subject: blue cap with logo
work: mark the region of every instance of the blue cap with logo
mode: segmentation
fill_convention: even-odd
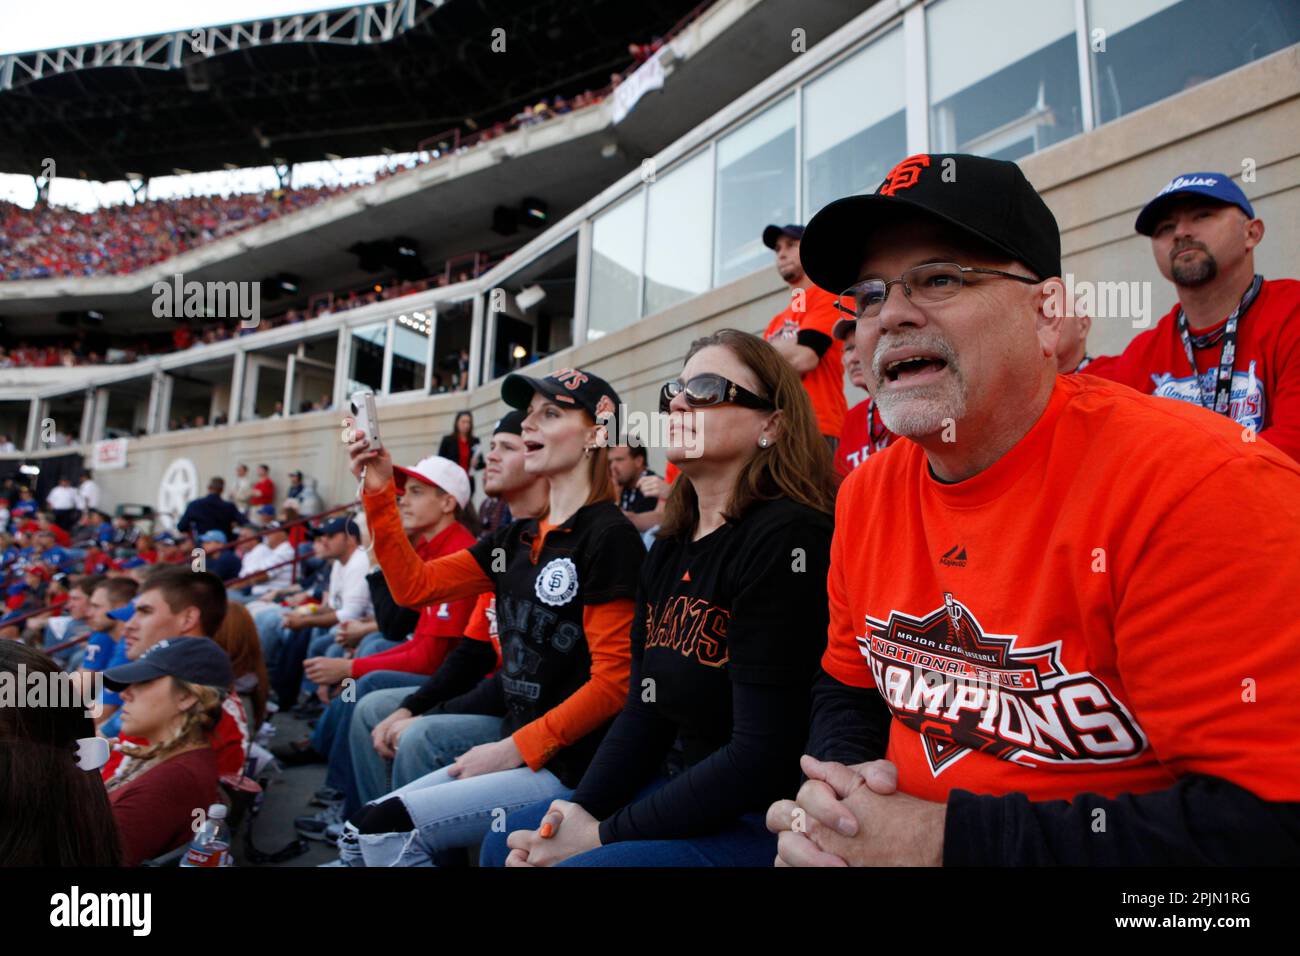
[[[1139,234],[1151,236],[1167,202],[1175,196],[1189,194],[1205,196],[1223,203],[1237,206],[1251,219],[1255,218],[1253,208],[1241,188],[1226,174],[1219,172],[1194,172],[1177,176],[1163,187],[1157,194],[1140,212],[1135,222],[1135,229]]]
[[[178,539],[174,534],[168,531],[163,531],[153,536],[154,543],[176,544]]]
[[[148,649],[138,660],[110,668],[103,672],[105,686],[111,690],[118,691],[129,685],[152,680],[164,676],[173,676],[190,683],[226,689],[235,681],[229,655],[217,644],[207,637],[172,637],[160,641]]]

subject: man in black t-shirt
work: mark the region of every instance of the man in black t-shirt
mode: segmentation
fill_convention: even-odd
[[[666,499],[646,494],[642,486],[642,479],[646,477],[658,478],[646,465],[646,448],[639,443],[626,446],[611,447],[609,457],[611,475],[619,490],[619,507],[641,534],[661,524]]]

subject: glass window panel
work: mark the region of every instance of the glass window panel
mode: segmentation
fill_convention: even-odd
[[[761,243],[761,231],[769,223],[786,224],[794,221],[796,214],[795,177],[795,100],[789,96],[720,140],[717,147],[715,285],[723,284],[771,264],[771,252]]]
[[[1088,10],[1094,91],[1098,122],[1107,122],[1300,41],[1300,17],[1295,0],[1089,0]],[[1098,47],[1104,38],[1104,51]]]
[[[894,29],[822,76],[804,86],[803,127],[805,214],[807,219],[833,199],[874,190],[890,169],[907,155],[904,83],[904,47],[901,29]],[[855,103],[854,110],[844,110],[845,103]]]
[[[350,331],[351,336],[347,396],[358,390],[368,389],[376,393],[381,391],[383,376],[383,362],[386,340],[387,322],[380,322],[355,328]]]
[[[710,253],[712,214],[712,184],[710,152],[706,149],[649,185],[645,289],[643,314],[652,314],[707,290],[710,282]]]
[[[639,317],[639,283],[642,266],[644,231],[644,190],[639,190],[633,196],[599,216],[593,223],[588,335],[592,340],[631,324]]]
[[[430,333],[430,319],[426,312],[418,312],[400,315],[394,328],[390,393],[423,389]]]
[[[979,4],[956,0],[942,0],[927,9],[928,63],[932,152],[967,152],[1002,159],[1018,159],[1082,131],[1074,7],[1072,0],[985,0]]]

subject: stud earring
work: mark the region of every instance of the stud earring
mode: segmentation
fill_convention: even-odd
[[[768,440],[765,436],[761,438],[760,437],[759,446],[765,449],[768,445]]]

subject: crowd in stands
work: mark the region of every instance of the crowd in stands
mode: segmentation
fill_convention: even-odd
[[[360,186],[353,184],[270,190],[254,193],[173,198],[104,206],[87,213],[42,202],[28,209],[0,200],[0,281],[57,277],[129,274],[215,240],[292,213]]]
[[[237,474],[230,498],[217,478],[177,525],[217,551],[221,535],[261,549],[253,580],[225,592],[210,572],[127,569],[124,582],[54,580],[50,559],[83,491],[68,483],[41,508],[21,489],[14,504],[26,553],[5,554],[32,589],[95,632],[71,670],[101,667],[106,691],[130,702],[129,721],[108,695],[98,721],[18,736],[62,748],[61,781],[78,773],[85,809],[116,827],[115,845],[86,832],[81,850],[38,841],[50,828],[12,796],[34,833],[0,838],[0,861],[136,863],[189,838],[181,823],[249,759],[249,712],[290,710],[314,722],[310,736],[275,749],[282,765],[325,763],[328,775],[295,832],[338,847],[337,866],[740,866],[1276,864],[1300,860],[1300,678],[1295,625],[1277,619],[1300,585],[1294,542],[1300,530],[1300,281],[1256,275],[1253,252],[1265,233],[1246,195],[1223,173],[1178,177],[1157,193],[1136,219],[1178,304],[1116,357],[1087,355],[1088,318],[1064,300],[1059,229],[1049,208],[1013,162],[964,155],[910,157],[888,174],[880,192],[830,204],[807,225],[769,225],[762,234],[792,298],[761,336],[724,328],[696,341],[659,396],[671,473],[655,477],[637,447],[610,447],[624,406],[614,388],[590,368],[505,376],[500,398],[512,410],[481,440],[464,414],[432,455],[404,465],[354,431],[348,449],[365,519],[329,518],[308,545],[317,564],[296,582],[273,575],[296,544],[279,523],[236,533],[241,517],[276,497],[268,468]],[[1208,514],[1247,546],[1208,566],[1201,546]],[[91,511],[71,526],[89,542],[118,532]],[[844,366],[873,397],[849,410],[840,385]],[[142,539],[152,561],[167,564],[179,542]],[[1201,633],[1218,621],[1249,637],[1226,644]],[[490,504],[470,509],[478,460]],[[119,739],[117,750],[74,746],[96,733]],[[228,621],[239,621],[242,644],[214,639]],[[0,670],[20,659],[56,665],[5,647]],[[63,637],[27,628],[35,645]],[[0,709],[0,730],[21,723]]]

